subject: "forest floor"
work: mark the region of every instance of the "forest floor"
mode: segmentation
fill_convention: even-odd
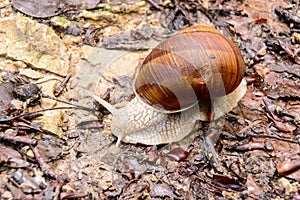
[[[36,4],[34,0],[0,0],[0,184],[0,199],[295,199],[300,199],[300,16],[299,1],[224,0],[188,0],[184,1],[168,0],[156,0],[138,1],[134,0],[110,1],[55,1],[43,0]],[[215,122],[199,122],[191,133],[181,141],[169,144],[153,146],[123,143],[116,147],[117,138],[109,131],[112,115],[83,92],[89,90],[113,104],[121,104],[133,98],[132,81],[136,68],[155,46],[177,31],[193,24],[205,24],[216,28],[237,43],[243,54],[246,70],[247,92],[234,110]]]

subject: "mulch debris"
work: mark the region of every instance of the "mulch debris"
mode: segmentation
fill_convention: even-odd
[[[180,143],[155,146],[124,144],[114,148],[115,139],[107,139],[94,150],[95,156],[100,152],[100,157],[93,156],[82,146],[80,138],[85,137],[94,131],[103,129],[102,122],[108,118],[92,121],[93,125],[88,128],[84,127],[90,122],[78,123],[77,130],[69,130],[67,125],[62,129],[68,133],[61,137],[45,131],[35,118],[43,114],[40,101],[45,97],[33,80],[24,79],[7,65],[5,70],[1,71],[0,94],[0,199],[300,199],[300,52],[300,20],[299,1],[278,1],[266,2],[257,0],[231,1],[169,1],[147,0],[148,16],[155,14],[161,27],[156,29],[147,24],[135,30],[119,32],[109,36],[103,36],[99,30],[106,27],[78,27],[78,34],[72,34],[67,27],[61,28],[53,27],[59,34],[88,36],[79,45],[101,46],[108,49],[117,49],[134,51],[150,49],[147,42],[151,39],[162,40],[176,31],[193,24],[209,22],[229,37],[236,41],[243,53],[246,65],[247,92],[236,108],[226,116],[222,127],[210,128],[209,124],[200,122],[189,138],[189,144]],[[43,22],[51,27],[49,18],[63,13],[70,18],[77,15],[82,9],[97,9],[98,1],[66,1],[62,4],[57,1],[42,1],[37,4],[30,1],[12,0],[13,8],[31,17],[44,18]],[[113,91],[124,90],[132,91],[127,77],[117,77],[115,86],[106,95],[106,100],[115,101]],[[72,75],[68,74],[55,91],[55,96],[62,96]],[[122,1],[102,2],[111,5],[122,5]],[[37,113],[31,109],[38,106],[42,112]],[[125,1],[130,6],[138,1]]]

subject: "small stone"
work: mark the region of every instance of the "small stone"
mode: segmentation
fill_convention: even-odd
[[[63,134],[62,125],[63,118],[63,114],[61,110],[49,110],[51,111],[46,111],[42,117],[38,119],[38,122],[42,122],[42,129],[47,132],[51,133],[58,136],[60,138],[61,138]]]
[[[40,79],[44,77],[45,76],[41,73],[37,71],[27,68],[22,68],[18,71],[20,71],[20,74],[32,79]]]
[[[62,191],[65,192],[73,192],[74,189],[69,185],[67,184],[62,186]]]
[[[28,150],[26,153],[27,156],[33,158],[35,157],[33,151],[32,150]]]
[[[12,63],[7,63],[4,69],[5,70],[13,74],[19,73],[18,72],[18,68],[16,67],[17,66]]]
[[[292,194],[292,193],[296,193],[297,191],[297,186],[294,185],[289,182],[289,180],[283,177],[284,178],[280,178],[278,181],[282,188],[284,188],[285,192],[286,195],[288,196]]]
[[[10,135],[11,135],[15,132],[14,131],[13,129],[7,129],[6,131],[5,129],[5,134]]]
[[[50,20],[53,24],[55,26],[62,28],[66,28],[70,26],[71,24],[71,23],[67,18],[59,16],[54,16],[56,17],[52,17]]]
[[[78,180],[81,180],[83,178],[83,174],[82,173],[78,173]]]
[[[6,191],[1,195],[1,199],[5,200],[8,199],[6,200],[11,199],[13,198],[13,197],[12,193],[10,191]]]

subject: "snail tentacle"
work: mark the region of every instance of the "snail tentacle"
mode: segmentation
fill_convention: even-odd
[[[108,110],[112,115],[116,115],[117,111],[117,109],[112,105],[108,103],[108,102],[101,98],[97,96],[93,93],[89,91],[85,91],[89,94],[88,95],[92,97]]]

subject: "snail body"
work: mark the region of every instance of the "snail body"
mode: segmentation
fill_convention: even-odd
[[[246,83],[243,79],[244,69],[244,64],[241,53],[237,46],[230,40],[224,36],[218,31],[210,27],[202,25],[196,25],[185,29],[166,40],[153,49],[143,62],[136,73],[133,85],[136,97],[123,107],[119,109],[116,108],[97,96],[93,95],[95,99],[112,113],[113,117],[111,125],[111,132],[118,137],[118,143],[121,141],[129,143],[140,143],[150,145],[154,145],[179,141],[191,132],[197,120],[204,121],[210,120],[207,113],[214,111],[214,120],[225,114],[237,106],[238,101],[243,97],[246,91]]]

